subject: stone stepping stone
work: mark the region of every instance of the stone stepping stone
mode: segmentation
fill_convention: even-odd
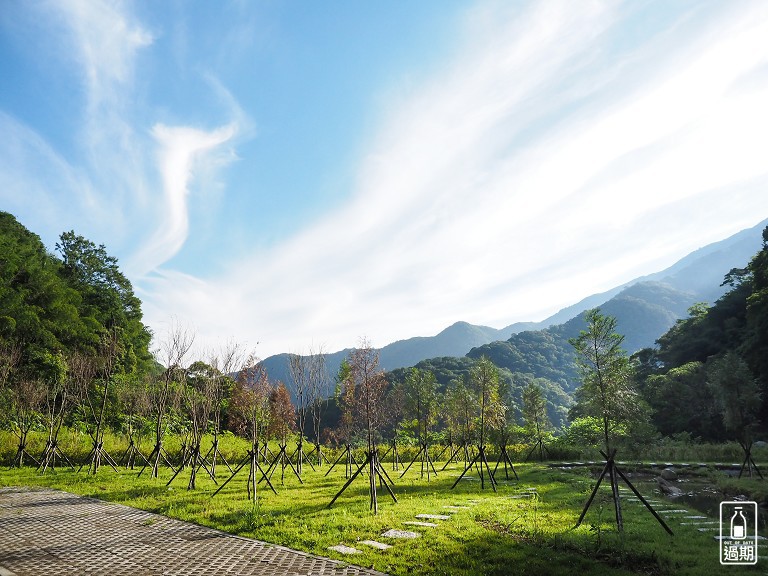
[[[470,509],[470,506],[450,505],[444,505],[443,508],[454,511],[465,510]]]
[[[706,520],[707,518],[707,516],[697,515],[687,515],[689,516],[684,516],[685,519],[699,519]]]
[[[362,552],[355,548],[339,544],[341,545],[331,546],[328,549],[347,555],[355,554],[359,554]]]
[[[704,532],[719,531],[720,528],[718,527],[702,527],[698,528],[699,533],[700,532]]]
[[[413,539],[421,537],[421,534],[417,532],[407,531],[394,529],[390,529],[382,534],[382,537],[388,538],[403,539]]]
[[[451,518],[449,515],[433,514],[418,514],[414,516],[419,519],[430,520],[447,520]]]
[[[696,526],[715,525],[719,525],[719,521],[708,521],[704,522],[681,522],[680,525],[683,526]]]
[[[405,521],[407,522],[403,522],[403,524],[416,526],[427,527],[437,527],[438,525],[434,523],[418,521]]]
[[[359,542],[362,544],[381,550],[386,550],[392,547],[391,545],[379,542],[372,540],[366,540]]]
[[[663,509],[658,512],[663,515],[680,514],[690,514],[690,510],[676,509],[671,510]]]

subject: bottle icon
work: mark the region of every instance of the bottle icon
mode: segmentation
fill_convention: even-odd
[[[732,539],[745,539],[747,535],[747,522],[742,512],[742,508],[737,506],[731,519],[731,527],[730,534]]]

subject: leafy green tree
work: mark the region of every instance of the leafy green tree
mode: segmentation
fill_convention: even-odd
[[[499,388],[499,372],[495,365],[486,357],[482,357],[470,373],[470,381],[477,395],[478,425],[479,445],[484,446],[485,437],[487,429],[503,426],[506,408],[502,401]]]
[[[446,401],[447,409],[445,412],[445,417],[449,430],[451,430],[452,436],[459,439],[462,445],[466,446],[473,439],[474,426],[475,401],[467,383],[469,376],[462,378],[458,378],[452,381],[446,393]]]
[[[644,414],[643,403],[633,386],[632,369],[629,359],[622,347],[623,336],[616,332],[616,318],[602,315],[598,309],[593,309],[586,312],[587,329],[581,331],[580,336],[569,341],[576,351],[576,365],[583,385],[575,391],[576,403],[573,414],[596,417],[601,421],[606,454],[610,454],[615,442],[615,433],[618,427],[640,421]]]
[[[437,388],[437,382],[433,373],[429,371],[419,369],[414,367],[410,370],[403,389],[406,410],[416,423],[417,433],[420,443],[427,442],[429,432],[436,419],[439,398]]]
[[[707,387],[707,371],[703,362],[693,361],[657,374],[650,374],[637,385],[639,391],[652,410],[652,422],[661,434],[668,436],[684,431],[690,432],[693,436],[713,440],[722,439],[723,427],[719,414],[714,409],[714,401],[711,388]]]
[[[522,397],[523,403],[523,417],[526,432],[533,441],[535,445],[539,447],[540,459],[543,459],[543,445],[545,434],[551,427],[547,414],[547,409],[546,400],[540,387],[534,383],[530,383],[524,388]]]
[[[734,352],[727,352],[722,357],[714,359],[707,364],[706,372],[709,387],[713,394],[717,408],[721,414],[726,430],[733,435],[742,443],[749,447],[752,443],[754,433],[758,425],[758,414],[761,402],[761,396],[758,385],[747,363]]]
[[[82,295],[79,310],[80,316],[93,325],[97,326],[97,332],[119,328],[121,354],[120,361],[121,366],[116,372],[129,372],[141,363],[148,363],[150,359],[148,348],[151,337],[149,330],[142,323],[141,301],[135,296],[131,283],[120,270],[116,258],[108,254],[104,245],[97,246],[89,240],[70,231],[62,234],[55,248],[62,256],[61,276]],[[98,346],[98,341],[93,341],[94,348]]]

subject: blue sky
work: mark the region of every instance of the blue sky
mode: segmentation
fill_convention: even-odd
[[[116,255],[144,303],[145,320],[160,338],[173,318],[192,327],[202,348],[235,339],[262,356],[321,345],[328,351],[355,345],[362,336],[379,346],[404,337],[434,334],[458,319],[499,328],[516,321],[541,319],[583,297],[669,265],[690,251],[755,224],[768,216],[768,4],[761,1],[698,2],[440,1],[402,2],[137,2],[69,0],[8,1],[0,13],[0,209],[11,212],[52,249],[60,232],[73,229]]]

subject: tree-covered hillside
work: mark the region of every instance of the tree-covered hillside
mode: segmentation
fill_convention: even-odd
[[[38,236],[29,231],[10,214],[0,211],[0,336],[8,363],[13,350],[21,356],[14,360],[16,374],[26,374],[30,377],[54,356],[76,351],[85,354],[95,354],[105,334],[110,331],[117,334],[121,351],[119,362],[123,371],[132,371],[138,364],[150,362],[151,357],[148,350],[151,334],[142,322],[141,303],[134,294],[130,283],[120,271],[115,258],[108,255],[106,249],[70,232],[64,233],[56,247],[58,255],[48,252]]]
[[[744,269],[733,269],[726,277],[725,282],[731,289],[712,306],[700,305],[693,306],[688,317],[680,320],[658,340],[658,347],[644,350],[636,355],[640,364],[639,383],[642,392],[654,411],[654,422],[659,431],[666,435],[684,432],[706,439],[720,440],[726,432],[722,415],[729,410],[718,397],[718,376],[722,371],[724,361],[741,363],[742,367],[730,370],[743,373],[741,385],[746,389],[755,382],[760,396],[757,416],[763,432],[768,424],[768,227],[763,231],[763,246]]]

